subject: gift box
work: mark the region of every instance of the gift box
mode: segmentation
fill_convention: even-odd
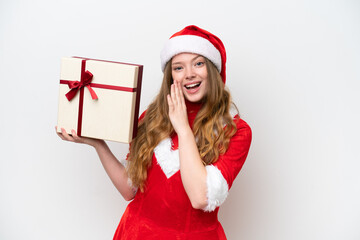
[[[75,57],[63,57],[61,63],[57,131],[61,132],[61,126],[70,134],[72,129],[76,130],[79,136],[101,139],[119,142],[128,143],[136,136],[139,111],[143,66],[139,65],[85,58]]]

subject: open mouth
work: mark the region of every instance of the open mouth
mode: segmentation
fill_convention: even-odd
[[[193,89],[198,88],[201,84],[201,82],[197,82],[199,83],[194,83],[185,85],[185,88],[188,89]]]

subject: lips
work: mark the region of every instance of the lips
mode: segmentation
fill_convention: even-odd
[[[197,83],[193,83],[184,85],[185,88],[189,90],[192,89],[198,88],[201,84],[201,82],[195,82]]]

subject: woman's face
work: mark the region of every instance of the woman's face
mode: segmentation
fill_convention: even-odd
[[[182,53],[177,55],[172,58],[172,77],[175,82],[179,82],[182,88],[182,90],[186,99],[191,102],[198,102],[202,100],[206,94],[208,90],[208,75],[207,68],[205,62],[205,58],[201,55],[189,53]]]

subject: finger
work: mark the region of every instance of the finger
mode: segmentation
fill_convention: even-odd
[[[180,87],[178,81],[175,86],[175,94],[176,100],[178,104],[181,104],[180,91]]]
[[[170,94],[169,95],[168,93],[167,98],[169,109],[169,111],[172,111],[174,107],[173,104]]]
[[[58,128],[59,127],[55,126],[55,130],[58,135],[60,134],[60,135],[62,134],[58,132]]]
[[[177,83],[176,88],[176,97],[178,105],[182,110],[186,109],[185,103],[183,98],[184,98],[181,87],[181,84],[179,83]]]
[[[73,138],[75,142],[81,142],[81,140],[79,136],[77,135],[75,130],[73,128],[71,131],[72,135],[72,139]]]
[[[175,84],[174,82],[171,86],[171,91],[170,96],[173,104],[175,104]]]
[[[57,131],[57,126],[55,126],[55,130],[57,135],[63,140],[65,139],[63,137],[62,134]]]
[[[57,132],[56,132],[59,137],[63,140],[66,140],[61,133]]]
[[[180,97],[182,106],[186,108],[185,99],[182,88],[180,87],[179,91],[180,89]]]
[[[64,128],[61,128],[61,130],[62,136],[66,139],[64,140],[71,141],[73,142],[74,141],[72,137],[68,134]]]
[[[72,131],[72,136],[75,142],[80,143],[85,143],[85,138],[78,136],[75,130],[73,129],[72,129],[71,133]]]
[[[73,129],[72,128],[71,133],[73,138],[76,138],[74,137],[78,138],[78,136],[75,130]]]
[[[180,104],[181,102],[182,106],[186,106],[185,103],[185,101],[182,87],[180,83],[179,84],[178,86],[179,92]]]

